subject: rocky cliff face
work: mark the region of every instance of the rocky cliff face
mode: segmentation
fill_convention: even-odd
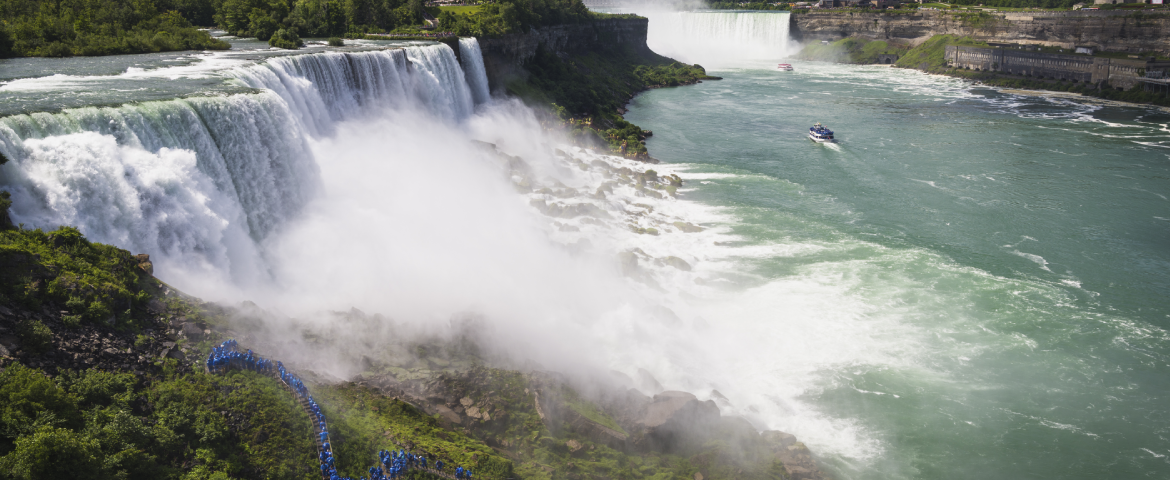
[[[917,44],[933,35],[948,34],[969,36],[981,41],[1056,46],[1067,48],[1083,45],[1114,51],[1155,51],[1170,55],[1170,15],[1113,15],[1109,12],[1013,13],[976,14],[972,13],[962,14],[938,11],[923,11],[912,14],[900,15],[871,13],[814,13],[793,15],[790,32],[800,42],[811,42],[855,36],[875,40],[900,41]]]
[[[520,67],[534,56],[538,48],[542,47],[562,57],[586,51],[602,51],[620,48],[631,48],[641,51],[648,51],[646,44],[648,19],[641,18],[600,20],[574,25],[562,25],[533,29],[525,33],[508,34],[497,38],[478,38],[492,91],[499,89],[512,77],[526,78],[527,73]]]

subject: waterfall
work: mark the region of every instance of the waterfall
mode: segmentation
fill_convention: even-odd
[[[340,121],[362,115],[371,115],[383,110],[410,106],[419,107],[439,117],[455,120],[467,117],[473,110],[472,91],[452,50],[444,45],[351,53],[336,52],[276,58],[248,68],[235,69],[229,73],[250,87],[273,91],[285,99],[303,127],[316,136],[331,134],[333,125]]]
[[[463,60],[463,68],[466,74],[467,82],[471,89],[475,102],[479,104],[487,102],[490,98],[489,89],[482,54],[476,38],[460,38],[459,43],[460,53]]]
[[[227,79],[261,90],[252,94],[204,96],[103,107],[69,109],[56,113],[35,113],[0,117],[0,150],[12,161],[0,168],[0,188],[13,192],[12,219],[29,227],[77,226],[92,240],[158,256],[160,266],[198,275],[218,275],[236,283],[267,278],[263,244],[282,226],[298,216],[320,189],[319,167],[308,144],[312,139],[332,136],[341,121],[407,110],[454,123],[468,118],[475,108],[469,83],[487,85],[481,70],[465,74],[452,51],[446,44],[364,52],[335,52],[278,57],[222,72]]]
[[[784,12],[704,11],[681,12],[671,11],[638,12],[650,18],[647,44],[655,52],[690,63],[699,63],[708,67],[731,67],[754,61],[774,61],[792,53],[796,44],[789,39],[789,14]]]

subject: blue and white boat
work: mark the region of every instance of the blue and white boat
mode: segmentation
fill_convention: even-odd
[[[835,142],[834,136],[834,132],[818,122],[814,126],[809,129],[809,138],[818,143],[831,143]]]

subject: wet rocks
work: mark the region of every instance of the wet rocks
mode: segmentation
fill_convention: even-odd
[[[635,442],[643,449],[675,453],[683,453],[700,444],[707,437],[706,433],[720,418],[719,410],[713,401],[699,401],[693,394],[679,391],[666,391],[654,396],[637,423],[644,431],[644,435]]]
[[[649,371],[639,368],[637,371],[637,385],[640,390],[654,394],[660,393],[665,390]]]
[[[138,267],[144,271],[149,275],[153,276],[153,265],[150,259],[149,254],[135,254],[135,259],[138,263]]]
[[[797,441],[796,437],[787,433],[776,431],[766,431],[759,435],[763,441],[771,448],[773,452],[782,462],[793,480],[819,480],[825,478],[824,473],[820,470],[807,447],[802,443]]]
[[[181,334],[192,341],[200,341],[204,336],[204,329],[193,323],[185,323],[181,330]]]
[[[583,448],[580,442],[570,439],[572,440],[567,441],[565,445],[569,449],[570,453],[575,453]]]
[[[667,265],[683,271],[690,271],[692,268],[690,264],[684,260],[678,257],[673,256],[670,256],[662,258],[663,263]]]

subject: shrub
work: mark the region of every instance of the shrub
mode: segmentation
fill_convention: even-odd
[[[84,299],[80,297],[76,296],[70,296],[69,300],[66,301],[66,308],[71,312],[75,314],[80,314],[86,311],[86,305]]]
[[[117,402],[127,402],[137,381],[134,375],[127,373],[117,373],[94,370],[86,370],[81,372],[67,371],[62,373],[57,379],[57,383],[75,397],[81,406],[86,407],[95,406],[107,406]]]
[[[8,471],[12,477],[22,480],[57,479],[94,480],[107,478],[100,458],[100,450],[96,441],[67,429],[46,426],[37,430],[35,434],[17,439],[15,451],[0,459],[0,470]]]
[[[269,45],[273,47],[287,49],[298,49],[304,45],[303,41],[302,41],[293,29],[278,29],[268,41]]]
[[[109,320],[112,315],[111,309],[104,303],[99,300],[94,300],[88,307],[85,313],[85,316],[88,320],[96,322],[101,322]]]
[[[19,436],[33,433],[42,426],[59,426],[72,427],[80,425],[80,416],[74,399],[41,372],[15,363],[0,373],[0,438],[14,440]]]
[[[332,37],[328,39],[328,45],[330,46],[337,47],[344,46],[344,40],[338,37]]]
[[[82,315],[63,315],[62,320],[63,324],[68,328],[73,329],[79,327],[81,323],[82,319]]]
[[[17,326],[17,332],[25,348],[34,353],[42,353],[47,350],[52,344],[52,332],[48,327],[38,320],[32,319],[27,319],[20,322]]]
[[[12,206],[11,195],[8,191],[0,191],[0,229],[8,229],[13,227],[9,213],[9,208]],[[0,160],[7,160],[2,155],[0,153]],[[5,162],[0,161],[0,165]]]

